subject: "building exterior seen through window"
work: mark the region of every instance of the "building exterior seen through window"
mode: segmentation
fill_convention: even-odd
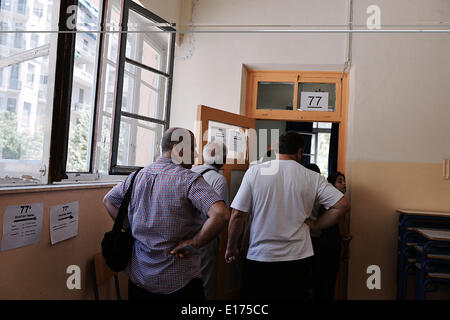
[[[119,58],[119,25],[123,14],[121,0],[77,0],[76,31],[74,38],[74,48],[69,50],[73,58],[73,65],[63,67],[72,72],[69,100],[70,116],[68,128],[66,172],[70,179],[84,173],[85,181],[109,176],[111,158],[115,151],[117,165],[142,166],[154,161],[159,154],[159,141],[166,124],[166,113],[170,74],[169,52],[174,38],[169,33],[133,33],[127,38],[126,53]],[[53,0],[0,0],[0,30],[5,32],[0,33],[0,124],[2,131],[0,138],[0,185],[44,184],[49,182],[48,170],[50,155],[53,104],[60,93],[55,91],[55,73],[63,71],[57,65],[57,57],[63,52],[57,52],[58,42],[58,32],[47,32],[58,30],[59,14],[69,8],[60,8],[61,2]],[[152,20],[144,17],[154,16],[142,7],[127,10],[129,17],[128,29],[142,31],[151,28]],[[115,126],[120,127],[120,136],[113,138],[112,117],[117,108],[122,114]],[[117,91],[116,84],[118,77],[123,77],[124,81],[120,96],[124,97],[120,106],[115,106]],[[108,31],[117,31],[103,34],[97,32],[104,15]],[[118,60],[125,64],[123,74],[119,76]],[[110,147],[114,139],[119,142],[112,154]],[[152,142],[153,148],[148,148],[148,141]],[[97,80],[101,74],[102,81]]]
[[[8,182],[19,183],[39,183],[44,182],[40,171],[47,160],[44,154],[44,137],[48,131],[49,123],[51,118],[53,93],[48,92],[47,84],[35,79],[48,78],[50,67],[49,55],[50,51],[35,58],[30,57],[30,53],[40,45],[45,44],[56,49],[56,36],[48,33],[30,33],[26,31],[39,30],[51,30],[51,24],[57,24],[57,15],[54,0],[19,0],[15,1],[3,0],[0,3],[0,31],[14,31],[0,33],[0,63],[7,61],[6,65],[0,64],[0,103],[0,126],[2,130],[0,137],[0,183]]]

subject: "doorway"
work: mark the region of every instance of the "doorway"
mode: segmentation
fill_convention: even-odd
[[[257,148],[258,155],[264,154],[267,150],[260,150],[266,146],[271,146],[276,139],[272,134],[272,130],[278,130],[279,135],[283,134],[288,131],[294,131],[298,132],[302,135],[305,145],[301,161],[302,166],[312,163],[316,164],[320,168],[321,174],[325,177],[337,171],[338,147],[339,127],[339,123],[323,122],[295,122],[272,120],[256,120],[255,127],[258,137],[258,143]],[[270,153],[265,155],[264,160],[275,159],[275,154]],[[267,143],[261,143],[261,140],[267,137]]]

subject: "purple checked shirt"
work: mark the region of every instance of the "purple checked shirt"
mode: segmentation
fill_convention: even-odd
[[[188,258],[179,258],[169,253],[180,241],[190,239],[200,230],[207,217],[208,210],[215,203],[223,200],[200,175],[173,163],[170,158],[161,157],[157,161],[141,170],[136,178],[128,211],[128,216],[135,241],[132,256],[126,270],[129,278],[134,284],[150,292],[168,294],[183,288],[192,279],[201,277],[200,266],[200,256],[192,256]],[[125,180],[113,188],[106,196],[115,207],[119,208],[134,173]]]

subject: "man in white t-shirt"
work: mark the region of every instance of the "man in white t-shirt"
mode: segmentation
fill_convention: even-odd
[[[249,247],[244,267],[241,297],[245,299],[305,299],[307,295],[307,278],[313,253],[310,231],[323,229],[335,224],[350,207],[343,194],[330,184],[319,174],[305,168],[300,163],[304,143],[300,133],[290,131],[280,136],[277,159],[250,167],[243,178],[240,188],[231,205],[233,209],[228,229],[228,240],[225,258],[228,263],[236,261],[239,254],[239,242],[248,213],[252,212]],[[323,205],[328,210],[315,222],[309,219],[315,201]]]

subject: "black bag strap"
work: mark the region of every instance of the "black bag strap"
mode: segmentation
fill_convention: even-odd
[[[213,170],[216,171],[216,170],[212,168],[208,168],[204,170],[199,174],[203,176],[204,174],[208,172]]]
[[[134,183],[136,177],[138,173],[142,168],[139,168],[135,173],[132,178],[130,184],[126,193],[123,199],[117,216],[114,223],[113,230],[115,232],[120,232],[123,226],[123,223],[125,216],[128,212],[128,206],[130,201]]]

